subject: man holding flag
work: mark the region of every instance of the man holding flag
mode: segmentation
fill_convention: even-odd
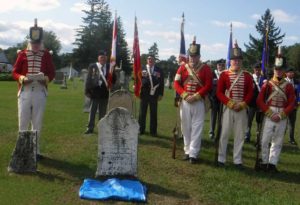
[[[90,98],[91,102],[89,118],[87,129],[84,134],[89,134],[93,133],[93,131],[95,124],[95,116],[98,109],[99,115],[99,120],[103,118],[106,114],[109,95],[110,89],[112,88],[112,84],[115,83],[116,77],[114,73],[114,69],[116,65],[116,53],[117,31],[117,14],[115,17],[113,28],[112,44],[111,53],[110,64],[107,64],[107,53],[101,49],[98,53],[98,57],[96,63],[90,65],[88,69],[88,73],[85,88],[85,92],[86,96]]]
[[[279,47],[277,55],[275,59],[274,70],[274,74],[272,78],[263,85],[261,91],[258,96],[257,100],[257,104],[264,114],[265,116],[262,135],[261,144],[261,151],[262,161],[260,167],[263,170],[273,172],[277,172],[277,168],[276,168],[284,139],[284,135],[287,124],[287,116],[291,113],[294,108],[295,104],[295,93],[292,84],[285,80],[284,75],[284,71],[287,69],[286,58],[282,55]]]

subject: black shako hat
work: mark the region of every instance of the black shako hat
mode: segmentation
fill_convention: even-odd
[[[278,52],[275,58],[274,68],[277,69],[286,70],[287,68],[287,64],[286,57],[284,57],[281,51],[281,47],[279,46],[278,48]]]
[[[241,48],[238,47],[237,41],[236,39],[233,47],[232,49],[231,47],[230,54],[230,60],[235,59],[241,59],[241,60],[243,59],[242,52]]]
[[[191,56],[200,56],[200,49],[201,45],[200,44],[196,44],[196,38],[194,35],[194,39],[188,50],[188,54]]]
[[[35,17],[34,21],[34,25],[32,28],[31,26],[29,32],[30,42],[33,43],[41,43],[43,36],[43,29],[42,27],[38,27],[37,20]]]

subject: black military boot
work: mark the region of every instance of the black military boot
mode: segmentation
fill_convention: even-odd
[[[261,162],[259,170],[266,172],[268,171],[268,164],[262,164]]]
[[[276,167],[276,165],[272,164],[268,164],[268,171],[272,173],[278,173],[279,172]]]

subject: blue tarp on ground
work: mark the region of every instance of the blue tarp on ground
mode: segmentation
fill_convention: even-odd
[[[85,179],[79,191],[79,197],[83,199],[97,200],[101,200],[114,199],[128,201],[135,201],[146,202],[146,188],[140,181],[136,180],[123,180],[115,178],[111,178],[104,181],[100,181],[92,179]]]

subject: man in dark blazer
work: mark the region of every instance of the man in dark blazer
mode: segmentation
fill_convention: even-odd
[[[157,109],[158,101],[162,99],[163,94],[164,90],[164,75],[162,70],[155,65],[155,56],[149,55],[147,59],[147,64],[142,70],[142,83],[140,95],[140,109],[139,116],[140,134],[144,134],[146,125],[146,119],[148,104],[150,108],[150,133],[153,137],[157,135]]]
[[[98,57],[97,62],[90,65],[88,69],[88,73],[86,82],[85,87],[85,95],[91,99],[91,102],[88,125],[85,134],[89,134],[93,133],[93,131],[95,124],[95,117],[98,108],[99,116],[99,120],[104,117],[106,113],[109,95],[109,73],[110,65],[106,63],[107,61],[107,56],[106,52],[102,50],[98,52]],[[116,79],[113,77],[113,81]]]

